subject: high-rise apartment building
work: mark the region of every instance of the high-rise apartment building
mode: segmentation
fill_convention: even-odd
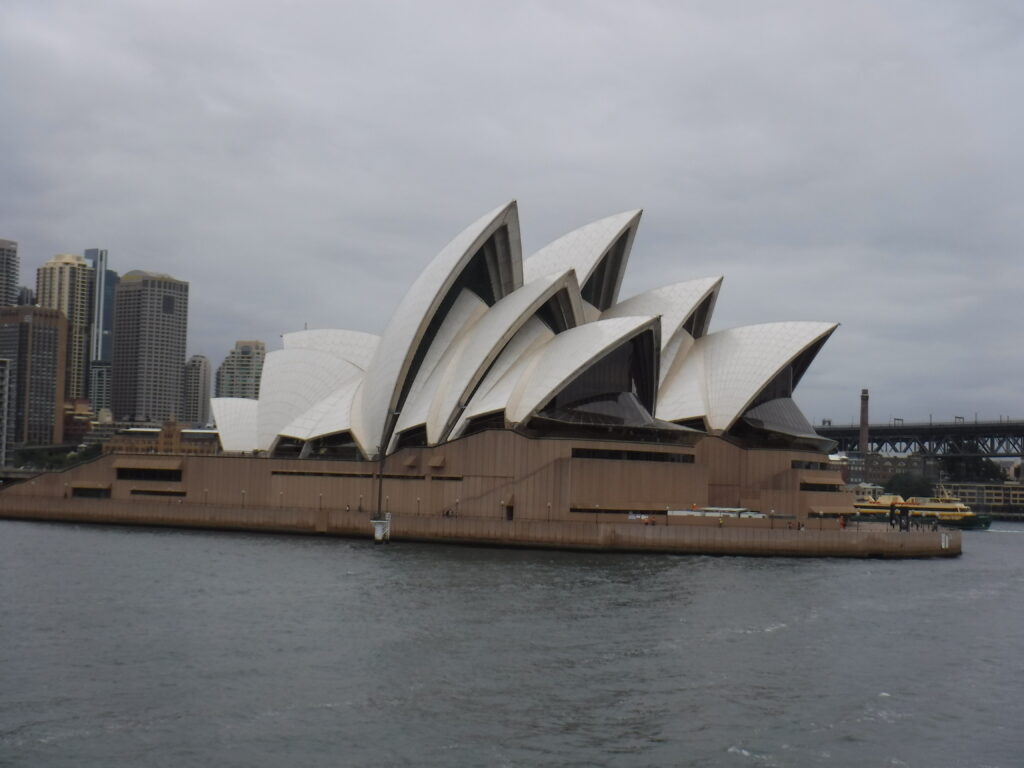
[[[93,248],[84,250],[85,258],[93,268],[94,278],[91,306],[91,327],[89,343],[89,371],[88,394],[94,412],[98,414],[102,408],[112,408],[111,393],[111,372],[114,313],[114,299],[117,285],[120,279],[118,273],[108,268],[108,252],[104,249]]]
[[[91,325],[91,300],[94,272],[83,257],[76,254],[58,254],[37,270],[36,298],[39,306],[62,311],[68,321],[68,346],[67,377],[65,395],[69,401],[86,397],[88,380],[88,349]]]
[[[13,443],[44,445],[61,443],[63,439],[63,425],[65,369],[67,358],[67,319],[59,310],[36,307],[0,307],[0,359],[9,360],[8,424]]]
[[[18,245],[15,241],[0,239],[0,306],[13,306],[17,304],[18,294],[19,272]]]
[[[91,307],[91,330],[89,356],[90,361],[99,360],[110,363],[112,356],[112,342],[114,311],[114,294],[120,278],[118,273],[108,268],[108,253],[106,249],[85,249],[84,257],[94,270],[94,284]]]
[[[13,441],[12,429],[13,425],[10,404],[10,384],[11,362],[8,358],[0,358],[0,466],[8,466],[8,447]]]
[[[111,393],[113,415],[116,420],[157,425],[180,415],[187,332],[189,284],[165,274],[134,270],[122,276],[115,293]]]
[[[207,357],[200,355],[194,355],[185,363],[183,402],[181,416],[179,420],[183,423],[198,426],[206,426],[210,421],[210,364]]]
[[[234,349],[230,351],[216,372],[216,396],[258,399],[261,374],[266,353],[265,344],[261,341],[241,340],[236,342]]]
[[[35,295],[35,291],[31,288],[27,286],[21,286],[18,290],[16,305],[21,306],[31,306],[36,304]]]

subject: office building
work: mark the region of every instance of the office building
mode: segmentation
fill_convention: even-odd
[[[67,353],[67,320],[59,310],[36,307],[0,308],[0,359],[9,360],[9,432],[13,443],[36,445],[58,444],[62,442]]]
[[[13,424],[13,415],[10,410],[10,383],[11,361],[6,358],[0,358],[0,466],[7,466],[9,462],[8,447],[13,441],[11,431]]]
[[[189,284],[165,274],[135,270],[124,275],[118,284],[115,293],[111,389],[112,409],[115,420],[157,425],[178,417],[181,409],[182,385],[186,346]]]
[[[0,238],[0,306],[15,306],[18,302],[19,263],[17,242]]]
[[[119,278],[118,273],[108,268],[108,253],[106,249],[85,249],[84,255],[86,260],[92,267],[95,275],[91,306],[91,327],[89,357],[91,361],[101,361],[109,363],[112,357],[112,342],[114,311],[114,297]]]
[[[262,341],[240,340],[235,345],[218,369],[216,375],[216,397],[223,397],[257,399],[260,393],[260,383],[266,351],[265,345]]]
[[[35,290],[27,286],[21,286],[18,290],[16,305],[21,306],[31,306],[36,305]]]
[[[60,310],[68,320],[68,359],[66,367],[67,378],[65,392],[66,399],[73,400],[85,398],[88,381],[88,348],[91,324],[91,298],[94,273],[83,257],[76,254],[58,254],[38,269],[36,295],[39,306],[46,308]]]
[[[210,365],[207,357],[200,355],[191,356],[185,365],[184,378],[184,387],[182,412],[179,420],[184,424],[205,427],[210,421]]]

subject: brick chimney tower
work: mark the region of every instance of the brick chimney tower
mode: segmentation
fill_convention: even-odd
[[[868,454],[869,436],[869,389],[862,389],[861,394],[860,420],[858,446],[862,455],[866,456]]]

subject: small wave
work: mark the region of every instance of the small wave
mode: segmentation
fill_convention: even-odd
[[[736,745],[732,745],[726,750],[728,754],[733,754],[740,755],[751,760],[769,765],[775,765],[774,759],[769,755],[760,753],[756,753]]]

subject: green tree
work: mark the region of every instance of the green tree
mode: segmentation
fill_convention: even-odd
[[[932,484],[924,475],[908,472],[894,474],[883,486],[888,494],[897,494],[905,498],[914,496],[921,497],[930,496],[932,492]]]

